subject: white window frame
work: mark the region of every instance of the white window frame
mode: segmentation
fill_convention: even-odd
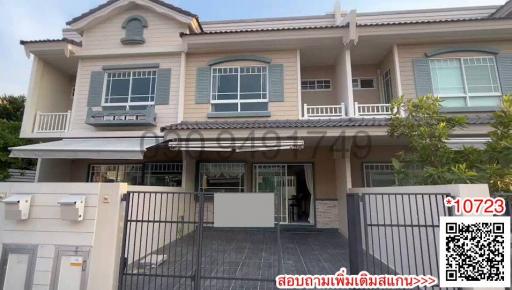
[[[366,162],[362,164],[363,168],[363,187],[373,187],[373,183],[369,186],[366,185],[370,182],[367,180],[367,176],[369,172],[393,172],[394,174],[394,168],[392,164],[393,163],[383,162]],[[397,183],[396,176],[395,178],[395,183]]]
[[[244,66],[215,66],[211,68],[210,87],[210,104],[235,104],[236,102],[238,108],[237,113],[242,112],[252,112],[250,111],[241,111],[241,103],[269,103],[269,69],[268,65],[246,65]],[[266,67],[266,99],[240,99],[240,77],[241,73],[240,72],[241,68],[246,68],[250,67]],[[213,81],[214,69],[225,69],[234,68],[238,69],[238,84],[237,99],[229,100],[213,100],[214,92]]]
[[[393,89],[394,91],[393,85],[393,81],[391,68],[387,68],[382,74],[382,97],[381,101],[384,103],[390,103],[393,98]],[[392,95],[388,96],[386,96],[387,91],[387,87],[389,84],[389,93]],[[389,100],[387,100],[388,98],[389,97]]]
[[[460,64],[463,82],[464,90],[465,94],[439,94],[438,97],[445,98],[449,98],[451,97],[456,98],[460,98],[464,97],[466,101],[466,105],[464,107],[471,107],[471,97],[500,97],[503,95],[498,72],[497,65],[496,57],[492,56],[476,56],[474,57],[458,57],[436,58],[429,58],[429,67],[431,72],[433,72],[432,65],[432,60],[447,60],[454,59],[458,60]],[[464,59],[484,59],[482,58],[490,59],[494,59],[494,72],[496,75],[498,91],[500,92],[495,93],[468,93],[468,86],[466,76],[465,68],[463,63]],[[434,81],[432,78],[432,89],[434,86]]]
[[[354,80],[357,80],[358,85],[357,87],[353,87],[354,90],[372,90],[377,89],[377,79],[374,75],[374,77],[353,77],[352,79],[352,83],[354,83]],[[372,80],[373,82],[373,87],[369,88],[361,88],[361,80]]]
[[[313,91],[332,91],[333,87],[332,80],[330,79],[325,78],[323,79],[302,79],[301,82],[301,90],[304,91],[310,92]],[[315,82],[314,86],[316,87],[313,89],[306,89],[302,88],[302,82],[306,82],[304,81],[310,81]],[[323,82],[328,81],[329,83],[329,88],[325,89],[326,88],[318,88],[319,86],[319,82],[321,81]]]
[[[156,90],[158,83],[158,69],[129,69],[127,70],[113,70],[105,71],[104,75],[103,90],[101,106],[126,106],[128,109],[128,106],[154,105],[156,97]],[[131,92],[132,90],[132,79],[133,81],[132,73],[139,71],[155,72],[155,94],[153,98],[153,101],[149,102],[130,102],[131,97],[139,97],[137,96],[132,96]],[[122,103],[106,103],[107,83],[109,73],[123,73],[128,71],[130,74],[130,78],[128,98],[128,102]],[[150,88],[152,84],[151,82]]]

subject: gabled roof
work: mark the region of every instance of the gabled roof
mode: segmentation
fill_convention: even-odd
[[[236,129],[267,129],[290,128],[325,128],[348,127],[383,127],[389,125],[390,119],[386,118],[341,118],[339,119],[318,119],[276,120],[236,120],[214,121],[186,121],[176,124],[172,124],[161,128],[161,131],[174,130],[213,130]],[[484,115],[472,115],[466,117],[469,125],[483,125],[490,124],[493,120],[492,114]]]
[[[512,0],[510,0],[508,1],[497,9],[496,10],[496,11],[491,14],[490,17],[497,18],[501,17],[505,17],[510,16],[510,15],[512,12]]]
[[[264,28],[245,29],[235,30],[230,30],[208,31],[204,31],[197,33],[180,33],[181,36],[199,35],[222,34],[238,33],[259,32],[263,32],[284,31],[303,30],[326,29],[332,29],[348,27],[348,24],[342,25],[334,25],[312,26],[286,27]]]
[[[32,40],[20,40],[20,44],[23,45],[27,44],[40,43],[54,43],[63,42],[77,46],[81,46],[83,44],[80,42],[78,42],[74,40],[66,38],[62,38],[60,39],[50,39]]]
[[[110,0],[74,18],[67,22],[65,24],[70,25],[79,21],[115,3],[121,0]],[[198,19],[198,16],[195,14],[186,10],[180,8],[168,3],[161,0],[147,0],[149,1],[176,12],[186,16],[191,17]]]

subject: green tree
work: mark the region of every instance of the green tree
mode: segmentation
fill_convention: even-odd
[[[418,184],[438,184],[471,183],[477,182],[481,179],[476,167],[482,159],[481,152],[472,148],[465,148],[459,151],[452,150],[445,142],[454,130],[464,128],[468,122],[464,116],[449,116],[441,113],[441,99],[433,96],[424,96],[416,99],[410,99],[406,100],[402,97],[394,101],[392,105],[393,113],[388,134],[393,137],[404,138],[408,141],[409,145],[408,151],[400,153],[393,161],[398,181],[401,185]],[[405,117],[400,114],[403,109],[408,113]]]
[[[35,166],[35,160],[27,159],[9,158],[9,152],[8,148],[18,146],[29,144],[29,140],[21,139],[19,137],[24,108],[25,96],[18,96],[4,95],[0,97],[0,181],[7,179],[9,176],[8,169],[12,168],[21,169],[33,169]]]
[[[504,96],[502,104],[502,109],[494,114],[494,121],[492,125],[493,131],[489,133],[491,141],[486,146],[485,151],[486,161],[485,173],[489,183],[490,187],[493,192],[512,192],[512,96]]]

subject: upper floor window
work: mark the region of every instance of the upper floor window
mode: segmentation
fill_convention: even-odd
[[[501,98],[501,92],[495,58],[490,55],[485,57],[467,57],[455,58],[431,59],[430,64],[434,95],[439,96],[443,102],[443,106],[450,107],[483,106],[498,106]]]
[[[331,90],[332,88],[331,80],[329,79],[328,79],[306,80],[302,80],[301,85],[302,90],[305,91],[316,91]]]
[[[375,78],[353,78],[352,81],[353,89],[373,89],[376,87],[375,84]]]
[[[216,67],[212,68],[212,89],[211,100],[213,112],[239,112],[268,111],[268,77],[267,66],[248,66],[246,67]]]
[[[132,70],[130,71],[114,71],[105,73],[105,88],[104,92],[103,105],[112,105],[116,106],[125,105],[149,105],[154,104],[155,98],[155,93],[157,74],[157,70]]]

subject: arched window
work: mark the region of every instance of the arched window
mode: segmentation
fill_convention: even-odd
[[[122,27],[125,31],[125,37],[121,38],[121,43],[127,45],[138,44],[142,44],[146,42],[143,36],[144,32],[144,29],[148,27],[147,22],[145,18],[141,16],[130,16],[123,23]]]

